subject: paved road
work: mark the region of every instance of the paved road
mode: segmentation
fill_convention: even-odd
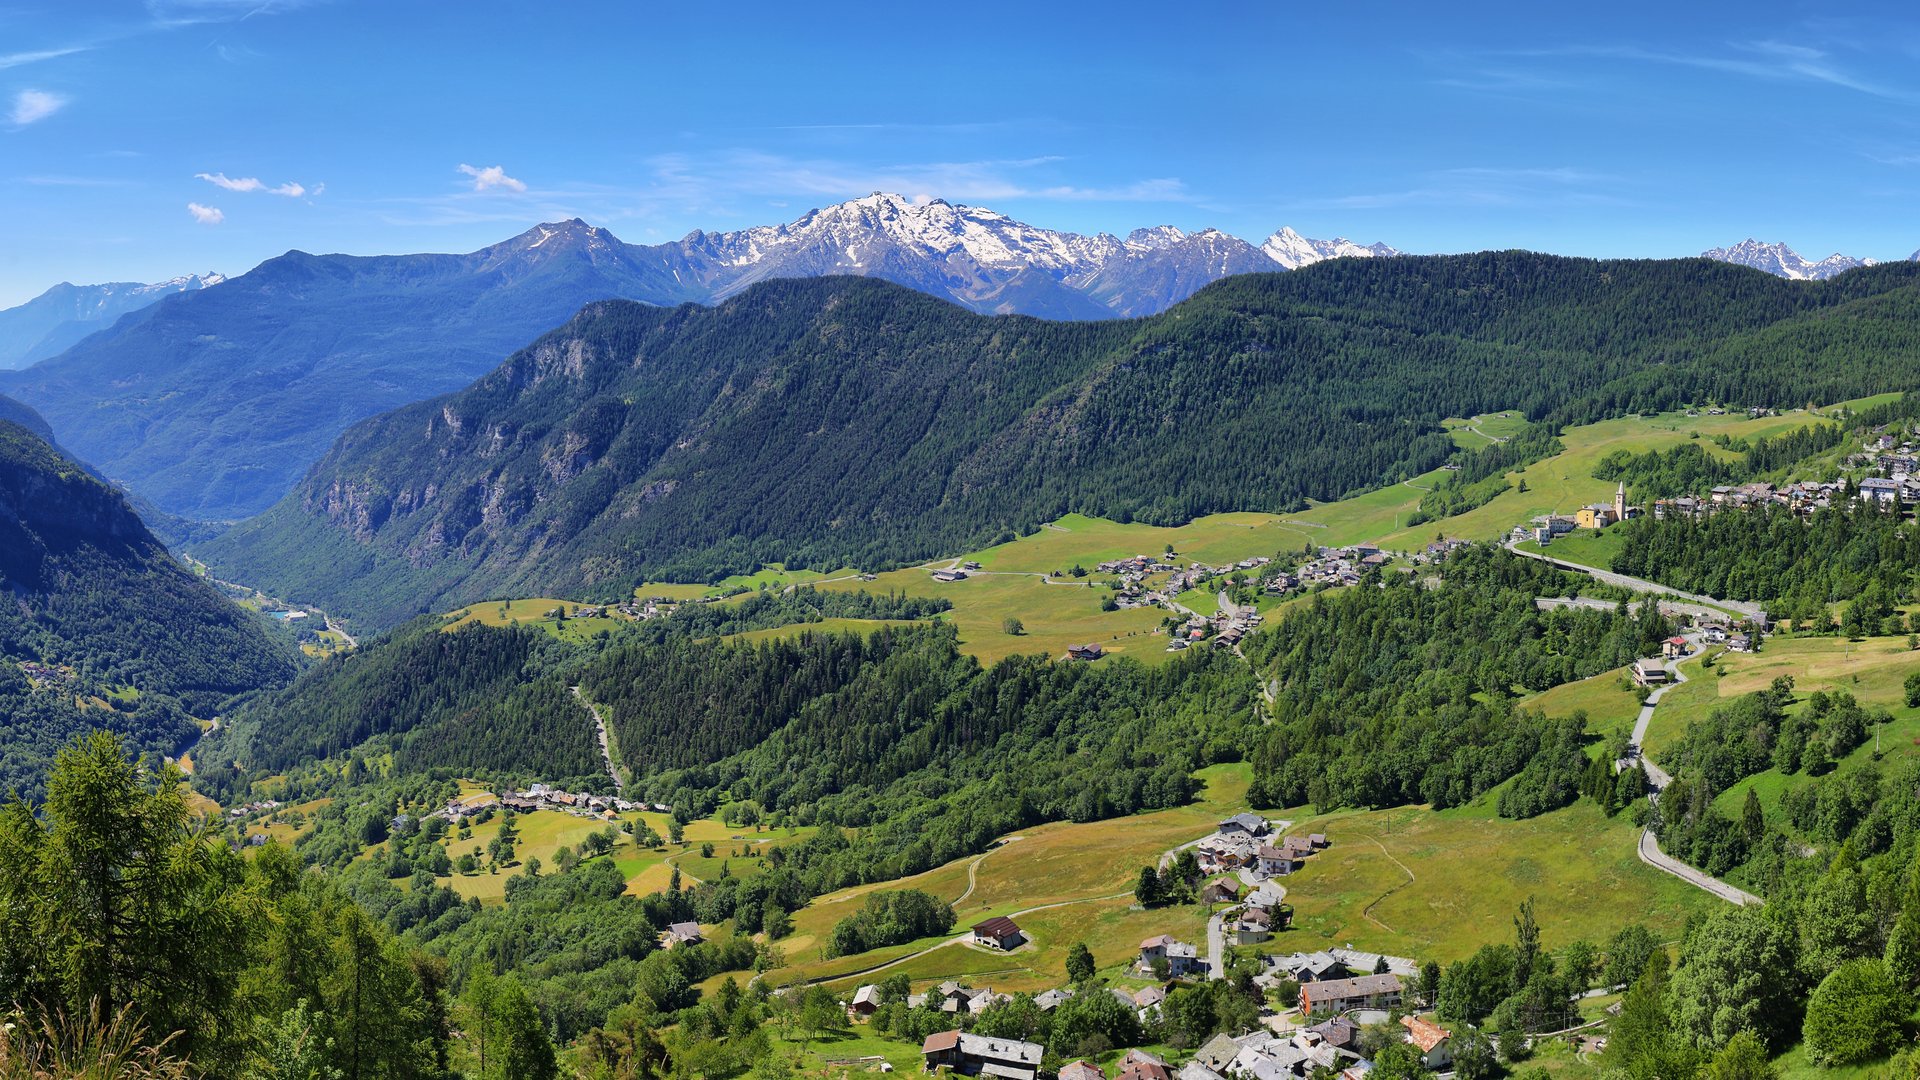
[[[1536,559],[1564,569],[1585,573],[1604,584],[1608,584],[1638,592],[1670,595],[1696,604],[1733,611],[1750,618],[1764,618],[1764,610],[1755,604],[1689,593],[1643,579],[1577,563],[1535,552],[1520,550],[1510,537],[1504,544],[1509,550],[1524,557]]]
[[[207,737],[219,731],[220,727],[219,719],[212,720],[209,727],[201,730],[193,739],[176,753],[170,760],[179,764],[189,759]],[[191,775],[192,768],[183,766],[184,770]]]
[[[1216,980],[1224,978],[1224,928],[1225,912],[1219,912],[1210,916],[1207,927],[1207,952],[1206,957],[1209,971],[1208,978]]]
[[[357,649],[357,639],[346,630],[344,626],[335,621],[331,615],[323,612],[323,619],[328,630],[337,634],[344,640],[350,649]]]
[[[1650,827],[1643,831],[1638,843],[1638,855],[1643,862],[1736,905],[1760,905],[1762,900],[1664,853]],[[1672,781],[1670,776],[1644,754],[1644,740],[1658,703],[1671,688],[1688,681],[1679,660],[1668,660],[1665,664],[1672,681],[1652,692],[1637,718],[1632,735],[1633,746],[1640,749],[1640,759],[1645,765],[1653,790],[1649,792],[1649,800],[1657,803],[1659,793]],[[1689,636],[1691,647],[1699,649],[1698,636]]]
[[[572,694],[589,712],[595,723],[599,745],[606,770],[615,785],[617,793],[624,794],[624,784],[615,766],[610,754],[608,734],[605,722],[595,705],[585,697],[578,685],[570,687]]]
[[[1575,607],[1602,610],[1614,610],[1617,602],[1591,597],[1582,596],[1573,598],[1559,597],[1540,597],[1535,599],[1536,607],[1545,610],[1566,607]],[[1726,617],[1723,610],[1702,605],[1662,598],[1656,602],[1663,611],[1691,615],[1697,619],[1716,620]],[[1637,612],[1642,602],[1635,601],[1628,604],[1629,612]]]

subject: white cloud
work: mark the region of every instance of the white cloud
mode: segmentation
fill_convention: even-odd
[[[0,54],[0,70],[62,57],[89,50],[92,46],[87,45],[74,46],[50,49]]]
[[[205,225],[218,225],[224,221],[224,213],[217,208],[208,206],[193,202],[188,202],[187,209],[196,222]]]
[[[68,104],[69,99],[61,94],[37,90],[24,90],[16,94],[10,115],[13,125],[22,126],[34,123],[52,115]]]
[[[258,192],[296,198],[307,194],[307,188],[296,182],[290,182],[277,186],[269,186],[257,178],[230,178],[222,173],[203,173],[195,174],[196,178],[201,179],[229,191],[244,193],[253,193]],[[319,194],[319,189],[315,188],[314,194]]]
[[[528,189],[526,183],[505,174],[503,166],[497,165],[484,168],[478,168],[462,162],[457,169],[473,179],[473,191],[482,192],[495,188],[502,188],[515,192],[524,192]]]

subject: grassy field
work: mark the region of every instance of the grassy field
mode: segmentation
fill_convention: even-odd
[[[1203,936],[1206,912],[1198,907],[1135,911],[1129,894],[1138,870],[1166,850],[1204,835],[1220,816],[1244,808],[1245,765],[1206,769],[1206,796],[1193,807],[1089,824],[1054,823],[1021,832],[988,852],[897,882],[858,887],[822,897],[795,915],[796,934],[781,943],[790,963],[771,977],[777,982],[823,978],[835,989],[852,989],[872,966],[914,956],[884,972],[904,971],[919,985],[962,977],[1010,991],[1043,989],[1063,983],[1065,950],[1085,940],[1105,974],[1120,977],[1142,938],[1165,932],[1196,942]],[[1296,820],[1289,832],[1327,831],[1335,845],[1283,882],[1296,909],[1296,927],[1265,947],[1279,952],[1341,945],[1452,962],[1486,943],[1509,939],[1513,911],[1529,896],[1537,901],[1544,942],[1553,949],[1580,937],[1600,942],[1629,922],[1645,922],[1663,936],[1675,936],[1688,915],[1713,899],[1637,861],[1636,830],[1624,817],[1608,818],[1587,802],[1521,823],[1496,818],[1490,795],[1478,805],[1441,812],[1415,807],[1314,816],[1306,809],[1275,815]],[[931,939],[849,957],[825,959],[820,948],[834,924],[876,890],[916,887],[955,902],[960,928],[994,915],[1014,915],[1034,944],[1009,955]],[[1618,720],[1622,694],[1602,677],[1546,701],[1543,708],[1582,707]]]
[[[1665,694],[1648,731],[1647,752],[1657,760],[1684,734],[1687,724],[1704,718],[1715,708],[1745,694],[1765,689],[1780,675],[1791,675],[1798,704],[1815,691],[1845,690],[1867,707],[1888,709],[1894,720],[1871,731],[1867,741],[1836,765],[1842,769],[1873,759],[1877,747],[1888,756],[1920,754],[1920,710],[1905,706],[1904,680],[1920,670],[1920,651],[1908,650],[1904,637],[1882,637],[1853,642],[1841,637],[1770,638],[1759,653],[1719,653],[1711,670],[1694,663],[1689,669],[1690,682]],[[1771,816],[1784,792],[1811,780],[1804,774],[1787,775],[1769,769],[1731,786],[1716,799],[1723,810],[1735,812],[1752,789]]]
[[[1576,530],[1554,539],[1547,545],[1543,546],[1533,541],[1525,541],[1516,546],[1521,550],[1545,554],[1574,563],[1602,568],[1611,568],[1613,559],[1623,544],[1627,533],[1623,530],[1610,528],[1595,534],[1594,530]]]
[[[827,618],[816,622],[795,624],[728,635],[722,639],[729,642],[745,642],[791,638],[807,631],[826,633],[842,633],[857,632],[863,634],[870,634],[885,627],[914,625],[911,620],[879,620],[848,618]]]
[[[1415,807],[1304,818],[1292,832],[1327,832],[1334,845],[1284,881],[1296,910],[1296,930],[1285,936],[1288,948],[1314,949],[1342,945],[1445,962],[1461,959],[1484,943],[1511,940],[1511,918],[1521,901],[1534,897],[1544,945],[1555,949],[1579,938],[1601,943],[1627,923],[1643,922],[1663,936],[1676,936],[1688,913],[1716,902],[1711,897],[1639,862],[1636,854],[1637,830],[1622,816],[1609,819],[1589,801],[1518,823],[1493,816],[1490,796],[1479,805],[1438,812]]]
[[[264,823],[257,823],[248,827],[246,835],[265,834],[272,840],[289,846],[302,835],[311,830],[314,816],[333,801],[330,797],[324,797],[291,806],[284,806],[270,815]],[[289,819],[295,812],[303,816],[303,823],[297,826]]]
[[[959,582],[936,582],[924,568],[881,573],[875,582],[838,581],[820,586],[828,590],[885,592],[893,589],[914,595],[948,598],[954,607],[942,617],[957,625],[962,649],[988,665],[1012,654],[1064,655],[1068,644],[1097,642],[1111,652],[1153,663],[1162,661],[1167,638],[1153,633],[1168,612],[1147,608],[1102,612],[1100,604],[1107,591],[1103,584],[1073,581],[1047,582],[1043,577],[1020,573],[979,573]],[[1020,619],[1024,633],[1008,635],[1002,627],[1007,618]]]
[[[1576,711],[1585,710],[1588,715],[1588,731],[1603,735],[1619,730],[1630,730],[1638,714],[1640,703],[1630,684],[1626,668],[1621,668],[1557,687],[1525,698],[1518,703],[1521,707],[1539,709],[1551,717],[1569,716]]]
[[[651,848],[636,848],[631,837],[623,832],[611,856],[628,882],[628,892],[639,895],[666,889],[675,864],[683,871],[683,886],[718,876],[723,861],[734,876],[750,876],[761,871],[759,856],[774,846],[801,842],[814,832],[811,827],[760,831],[731,827],[715,819],[698,819],[685,826],[686,846],[665,843]],[[470,875],[455,874],[438,879],[465,898],[478,897],[484,904],[502,901],[506,881],[532,858],[539,858],[544,866],[552,866],[555,853],[563,846],[577,847],[582,839],[607,827],[607,821],[543,809],[516,816],[517,843],[514,863],[493,874],[484,853],[488,845],[499,833],[503,816],[473,827],[470,839],[458,840],[450,833],[445,843],[452,858],[479,851],[480,870]],[[630,812],[619,816],[621,821],[645,821],[663,838],[669,835],[669,815],[650,812]],[[709,859],[700,854],[702,843],[714,843],[715,855]],[[733,853],[750,844],[754,852],[744,857]]]
[[[551,598],[524,598],[513,600],[486,601],[448,614],[443,629],[449,631],[471,623],[493,626],[528,624],[536,626],[563,640],[583,641],[604,630],[613,631],[626,624],[627,620],[613,617],[570,618],[558,623],[548,615],[558,607],[570,613],[583,606],[577,602]]]
[[[1207,835],[1220,818],[1244,809],[1249,769],[1240,764],[1209,767],[1199,774],[1207,785],[1200,800],[1191,806],[1102,822],[1045,824],[1005,839],[989,851],[898,881],[856,887],[822,896],[794,915],[795,934],[779,943],[790,963],[771,976],[776,982],[833,977],[907,955],[943,940],[934,939],[848,957],[825,959],[821,949],[836,922],[855,911],[870,892],[916,887],[954,903],[960,928],[990,917],[1051,905],[1062,905],[1017,917],[1035,944],[1008,955],[951,944],[901,967],[917,982],[992,973],[995,988],[1039,990],[1062,983],[1067,948],[1085,939],[1100,966],[1118,971],[1143,938],[1166,932],[1190,934],[1204,928],[1204,916],[1190,909],[1131,911],[1131,890],[1141,866],[1155,862],[1163,852]]]

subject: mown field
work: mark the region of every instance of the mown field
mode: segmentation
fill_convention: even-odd
[[[1610,819],[1589,801],[1521,822],[1500,819],[1493,813],[1494,792],[1475,805],[1438,812],[1414,807],[1303,818],[1292,832],[1325,832],[1334,843],[1286,881],[1298,928],[1288,936],[1303,950],[1342,945],[1448,963],[1465,957],[1482,944],[1511,940],[1513,914],[1524,900],[1534,898],[1544,944],[1552,950],[1579,938],[1600,943],[1628,923],[1643,922],[1664,937],[1677,937],[1688,914],[1718,901],[1638,861],[1636,847],[1639,831],[1622,815]]]
[[[884,592],[897,591],[912,595],[945,598],[953,602],[952,610],[940,616],[956,624],[961,649],[988,665],[1012,654],[1065,655],[1067,645],[1095,641],[1111,652],[1155,664],[1165,658],[1166,638],[1154,632],[1168,612],[1153,608],[1101,611],[1101,598],[1109,594],[1104,584],[1068,579],[1048,582],[1043,575],[1023,572],[977,573],[959,582],[935,582],[926,568],[912,568],[880,574],[876,581],[840,580],[818,586],[827,590]],[[1021,620],[1022,634],[1008,634],[1003,625],[1008,618]]]
[[[1588,717],[1588,731],[1603,736],[1619,730],[1631,730],[1640,708],[1640,702],[1632,687],[1626,668],[1620,668],[1531,695],[1518,702],[1521,707],[1537,709],[1553,717],[1571,716],[1575,712],[1584,710]]]
[[[1198,905],[1139,911],[1129,895],[1140,866],[1209,832],[1218,818],[1245,808],[1246,765],[1206,769],[1205,797],[1191,807],[1090,824],[1055,823],[1024,831],[988,851],[908,879],[830,893],[795,915],[796,934],[780,943],[790,963],[771,976],[777,983],[818,979],[839,990],[902,971],[919,986],[959,977],[1009,991],[1045,989],[1065,982],[1065,952],[1075,941],[1086,941],[1104,975],[1122,980],[1140,939],[1162,933],[1203,942],[1206,911]],[[1296,927],[1260,948],[1274,952],[1345,946],[1450,962],[1510,936],[1512,914],[1529,896],[1536,901],[1546,945],[1556,948],[1580,937],[1599,942],[1630,922],[1644,922],[1664,937],[1676,937],[1688,914],[1714,902],[1712,898],[1638,862],[1637,831],[1624,816],[1609,819],[1588,802],[1518,823],[1494,816],[1495,791],[1476,805],[1437,813],[1420,807],[1314,815],[1309,808],[1267,813],[1294,822],[1289,832],[1325,831],[1335,844],[1282,883],[1296,909]],[[1006,955],[934,938],[847,957],[826,959],[821,948],[834,926],[873,891],[916,887],[955,903],[958,929],[994,915],[1013,915],[1033,944]],[[1529,701],[1553,713],[1586,707],[1599,729],[1620,723],[1632,698],[1602,676]]]
[[[446,615],[444,630],[450,631],[471,623],[477,623],[488,626],[529,625],[536,626],[563,640],[584,641],[603,631],[614,631],[626,624],[627,620],[610,616],[556,620],[550,614],[558,608],[570,614],[582,606],[581,602],[552,598],[523,598],[521,599],[488,601],[472,605]]]

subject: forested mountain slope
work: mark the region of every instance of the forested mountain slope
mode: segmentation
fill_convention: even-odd
[[[0,388],[41,410],[75,453],[172,513],[207,519],[240,517],[271,506],[347,425],[371,414],[465,385],[533,336],[560,323],[587,300],[623,295],[676,302],[698,294],[679,287],[671,271],[643,260],[609,234],[576,222],[563,229],[533,232],[469,254],[360,257],[289,252],[215,288],[172,296],[130,315],[58,356],[21,372],[0,374]]]
[[[1436,467],[1452,448],[1438,421],[1504,407],[1563,422],[1711,397],[1767,404],[1835,400],[1913,383],[1920,267],[1882,266],[1823,283],[1791,283],[1708,260],[1596,262],[1514,252],[1463,256],[1329,261],[1291,273],[1230,277],[1158,317],[1077,325],[977,315],[885,282],[842,278],[768,282],[716,307],[667,310],[614,302],[593,304],[465,391],[381,415],[351,429],[282,504],[197,551],[235,577],[381,624],[499,593],[617,594],[644,577],[706,577],[766,562],[875,565],[953,552],[1071,511],[1168,523],[1219,510],[1286,510]]]
[[[7,603],[0,604],[0,787],[36,792],[52,754],[78,730],[103,727],[121,732],[139,749],[171,749],[196,729],[189,716],[211,717],[229,697],[288,679],[294,663],[248,612],[226,601],[176,563],[120,496],[25,426],[0,418],[0,587]]]

